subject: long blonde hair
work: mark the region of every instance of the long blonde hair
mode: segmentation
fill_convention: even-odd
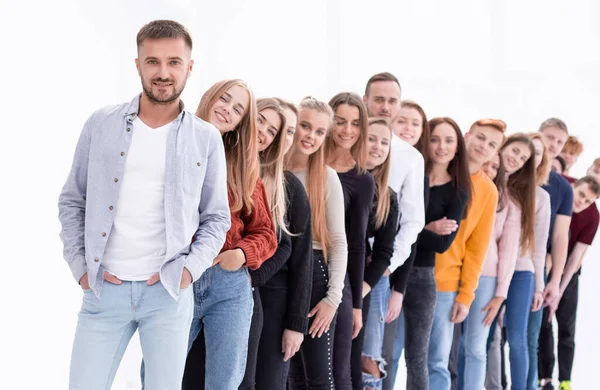
[[[320,148],[308,157],[308,167],[306,175],[306,189],[311,209],[313,240],[320,242],[325,259],[327,259],[327,249],[330,243],[329,231],[327,225],[325,207],[325,203],[327,180],[327,168],[325,164],[325,150],[322,144]],[[306,97],[300,102],[298,110],[298,122],[303,111],[308,110],[313,110],[318,112],[327,114],[330,118],[328,128],[329,133],[333,120],[333,111],[329,105],[312,97]]]
[[[548,154],[548,152],[544,143],[542,135],[538,132],[527,133],[528,138],[532,140],[538,140],[541,142],[543,149],[542,161],[536,170],[536,185],[539,186],[545,185],[548,181],[551,169],[551,160]]]
[[[230,200],[230,207],[232,214],[244,209],[248,215],[252,212],[254,203],[252,197],[259,175],[259,166],[256,122],[257,118],[256,104],[253,92],[244,81],[237,79],[218,81],[206,91],[200,101],[196,115],[202,119],[208,121],[211,109],[217,100],[228,90],[234,86],[241,86],[248,92],[250,99],[249,106],[239,123],[233,130],[222,135],[227,163],[227,181]]]
[[[385,223],[388,217],[390,209],[390,190],[388,184],[391,163],[390,156],[391,152],[389,152],[384,162],[371,170],[375,183],[375,196],[377,203],[375,206],[375,228],[378,229]],[[373,117],[368,119],[368,126],[377,125],[381,125],[387,128],[390,132],[390,142],[392,138],[392,129],[388,122],[385,118],[377,117]]]
[[[274,110],[279,116],[281,123],[275,136],[271,144],[263,151],[259,153],[259,158],[261,171],[260,175],[265,187],[273,220],[276,230],[280,229],[289,234],[285,218],[287,207],[287,198],[284,184],[285,178],[283,170],[284,160],[284,136],[286,123],[284,114],[280,105],[275,99],[269,98],[257,99],[257,113],[269,109]]]

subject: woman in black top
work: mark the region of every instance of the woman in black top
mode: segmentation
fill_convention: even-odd
[[[253,285],[259,287],[260,299],[262,304],[264,321],[259,343],[256,370],[256,388],[263,390],[285,390],[290,359],[298,351],[308,329],[308,314],[310,307],[313,268],[312,251],[311,213],[308,199],[303,185],[296,176],[286,171],[284,181],[286,193],[286,220],[291,242],[291,254],[286,258],[275,260],[275,256],[258,269],[256,273],[251,273]],[[287,153],[293,142],[297,119],[296,108],[286,101],[278,100],[286,120],[280,140],[283,144],[283,154]]]
[[[367,252],[363,286],[363,311],[364,327],[354,343],[362,344],[359,360],[362,367],[361,378],[361,388],[380,388],[381,381],[385,374],[382,354],[384,331],[384,319],[390,294],[390,286],[388,269],[393,252],[393,247],[397,229],[399,212],[397,195],[387,186],[390,169],[390,161],[389,156],[392,134],[391,129],[384,118],[369,118],[367,153],[367,167],[374,177],[376,185],[375,199],[372,205],[367,232],[367,241],[372,238],[372,246],[367,242]],[[357,353],[353,345],[353,363]],[[360,339],[362,343],[355,343]]]
[[[371,174],[366,171],[367,111],[360,97],[352,93],[340,93],[332,98],[329,103],[334,112],[334,124],[325,144],[328,165],[338,173],[344,194],[345,222],[348,247],[348,262],[342,301],[338,308],[337,319],[334,335],[333,370],[336,389],[352,389],[351,366],[351,357],[352,342],[362,327],[362,289],[364,274],[365,244],[367,226],[374,193],[374,180]]]
[[[403,345],[406,350],[405,358],[407,367],[407,389],[429,389],[427,362],[430,335],[436,300],[436,288],[434,270],[436,253],[443,253],[449,248],[455,237],[460,222],[466,215],[470,200],[471,188],[470,175],[468,170],[466,150],[462,134],[456,122],[449,118],[435,118],[429,122],[431,131],[429,156],[430,160],[426,168],[430,181],[430,196],[426,216],[426,224],[418,239],[416,256],[414,262],[414,271],[408,281],[403,310],[403,316],[404,340],[394,346],[394,363],[396,367]]]

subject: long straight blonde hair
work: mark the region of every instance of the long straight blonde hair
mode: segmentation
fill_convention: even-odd
[[[327,258],[327,249],[330,245],[329,231],[327,225],[325,208],[325,204],[327,180],[327,174],[325,162],[325,149],[323,144],[319,149],[309,156],[308,161],[308,167],[306,177],[306,190],[311,210],[313,240],[320,242],[325,260]],[[298,126],[300,124],[302,112],[308,110],[313,110],[318,112],[327,114],[329,116],[328,133],[330,130],[333,119],[333,111],[329,105],[312,97],[306,97],[300,103],[298,109]]]
[[[279,116],[281,123],[275,136],[271,144],[263,151],[259,153],[260,169],[260,175],[266,190],[274,224],[277,232],[280,229],[289,234],[285,218],[287,207],[287,200],[285,188],[285,178],[283,170],[284,160],[284,136],[286,124],[284,113],[280,105],[275,99],[269,98],[257,99],[257,114],[269,109],[274,110]]]
[[[390,209],[390,190],[388,184],[391,163],[390,156],[390,150],[382,164],[377,166],[371,170],[375,183],[375,198],[378,202],[374,205],[375,211],[375,228],[378,229],[387,221]],[[386,127],[390,133],[390,144],[392,137],[392,129],[387,120],[381,117],[371,117],[368,121],[368,126],[379,125]]]
[[[222,135],[227,163],[227,181],[230,200],[230,207],[232,214],[244,210],[248,215],[252,213],[254,203],[252,197],[259,175],[259,166],[256,121],[256,103],[253,92],[244,81],[237,79],[218,81],[206,91],[200,101],[196,115],[202,119],[208,121],[211,109],[217,100],[228,90],[234,86],[240,86],[248,92],[250,99],[249,106],[239,123],[233,130]]]

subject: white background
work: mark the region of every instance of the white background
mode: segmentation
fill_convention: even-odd
[[[2,304],[1,352],[3,365],[2,387],[13,389],[66,388],[71,345],[82,294],[62,258],[56,200],[67,174],[81,126],[91,112],[103,105],[128,101],[142,89],[134,67],[135,35],[144,22],[160,18],[176,19],[186,25],[194,36],[196,65],[183,96],[193,112],[203,91],[218,79],[238,77],[249,81],[257,96],[279,96],[296,101],[309,94],[326,100],[343,89],[362,93],[367,78],[378,71],[391,71],[400,78],[404,97],[421,103],[429,116],[452,116],[464,130],[479,117],[500,117],[508,123],[509,132],[536,130],[540,122],[551,116],[561,117],[586,146],[573,174],[581,176],[594,158],[600,156],[597,117],[600,91],[600,2],[588,0],[566,2],[550,1],[389,1],[351,2],[338,0],[270,1],[202,1],[180,0],[117,1],[33,0],[18,2],[1,0],[0,26],[1,118],[2,141],[0,145],[3,264],[0,285]],[[581,389],[589,389],[595,381],[600,343],[597,307],[598,244],[588,253],[581,285],[574,383]],[[136,388],[139,347],[133,343],[115,381],[115,389]]]

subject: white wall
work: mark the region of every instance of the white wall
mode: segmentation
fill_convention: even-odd
[[[195,40],[195,68],[183,97],[191,109],[195,108],[204,89],[221,78],[241,77],[249,81],[258,96],[278,96],[298,100],[307,93],[326,100],[343,89],[362,93],[367,78],[377,71],[391,71],[401,79],[404,97],[419,101],[430,116],[453,116],[464,129],[480,117],[500,117],[508,123],[510,131],[532,131],[549,116],[564,118],[572,133],[581,138],[587,147],[573,174],[581,175],[595,157],[600,156],[597,118],[600,83],[600,26],[600,5],[592,0],[565,2],[551,1],[383,1],[357,2],[309,0],[291,3],[272,0],[207,2],[186,0],[88,1],[65,0],[12,2],[2,0],[0,20],[2,136],[1,148],[3,273],[0,285],[2,300],[2,356],[6,368],[1,379],[15,388],[66,388],[70,351],[81,294],[60,254],[62,249],[58,235],[57,198],[69,168],[78,134],[87,115],[102,105],[130,100],[141,89],[134,65],[136,32],[145,22],[159,18],[177,19],[189,28]],[[591,383],[600,346],[595,282],[600,266],[594,263],[600,251],[593,247],[584,270],[575,380],[580,384]],[[137,363],[130,360],[125,371],[121,370],[114,388],[125,388],[125,377],[136,378]]]

